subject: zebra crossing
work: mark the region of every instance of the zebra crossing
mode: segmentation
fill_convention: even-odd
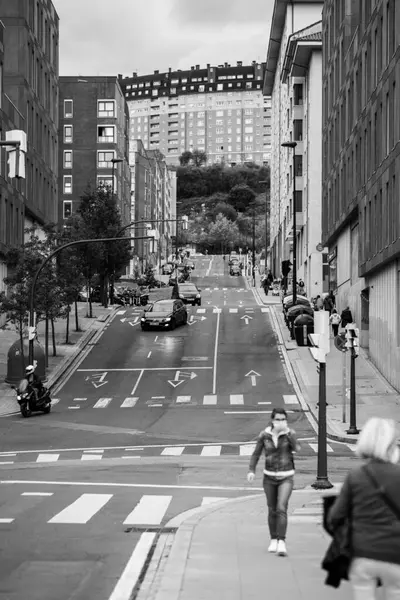
[[[123,510],[121,506],[121,494],[105,493],[82,493],[78,490],[76,497],[71,496],[71,492],[37,490],[39,491],[26,491],[16,494],[12,493],[0,508],[0,531],[4,525],[17,525],[19,520],[36,513],[35,524],[42,518],[47,525],[90,525],[98,518],[108,518],[112,524],[134,527],[154,527],[161,526],[174,515],[180,512],[181,501],[177,501],[177,496],[169,494],[137,494],[136,498],[131,499],[135,494],[129,494],[129,500],[123,502]],[[195,497],[188,498],[189,508],[197,508],[229,499],[227,496],[201,496],[196,493]]]
[[[211,307],[197,308],[189,306],[187,307],[190,311],[190,314],[197,314],[201,315],[214,313],[212,314],[225,313],[234,314],[238,314],[239,310],[245,314],[264,313],[269,313],[271,308],[266,306],[247,308],[241,307],[225,307],[221,308],[217,307]],[[131,315],[138,317],[142,315],[144,311],[129,311]],[[122,317],[127,314],[128,310],[118,310],[116,315]],[[123,322],[127,319],[123,318],[122,320]]]
[[[246,443],[232,443],[220,444],[216,443],[142,446],[123,448],[119,447],[115,448],[67,450],[7,452],[0,453],[0,466],[4,466],[27,462],[31,462],[50,465],[68,460],[88,461],[117,460],[123,460],[127,459],[138,460],[147,458],[168,457],[189,457],[198,456],[206,458],[243,457],[249,457],[253,452],[256,445],[255,441]],[[355,450],[355,444],[349,444],[330,442],[326,447],[328,455],[351,456]],[[312,441],[300,441],[301,449],[298,456],[315,456],[318,452],[318,444],[316,439]]]

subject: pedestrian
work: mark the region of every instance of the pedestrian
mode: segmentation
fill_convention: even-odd
[[[324,310],[329,312],[330,315],[333,308],[333,306],[334,306],[331,299],[329,295],[328,294],[324,297],[323,302],[323,306]]]
[[[336,300],[335,296],[332,289],[331,291],[330,289],[329,295],[330,301],[331,299],[332,307],[335,307],[336,305]]]
[[[341,317],[338,313],[336,309],[337,308],[333,308],[329,320],[332,327],[333,335],[335,337],[337,337],[338,333],[339,325],[341,321]]]
[[[317,295],[315,302],[315,310],[323,310],[323,301],[320,295]]]
[[[400,482],[399,449],[397,445],[396,423],[392,420],[375,417],[368,420],[361,431],[356,448],[356,454],[366,462],[351,470],[347,475],[339,495],[327,513],[327,524],[332,536],[347,524],[350,546],[350,562],[348,574],[353,590],[355,600],[375,600],[377,586],[382,585],[387,600],[398,600],[400,596],[400,500],[399,496]]]
[[[264,290],[265,295],[267,296],[269,291],[270,285],[268,277],[264,277],[264,278],[261,284]]]
[[[353,323],[353,319],[351,311],[348,305],[342,312],[341,315],[341,324],[342,328],[345,328],[347,324]]]
[[[271,415],[271,422],[259,435],[255,449],[250,460],[249,472],[247,478],[249,483],[254,482],[256,466],[263,451],[265,455],[263,486],[266,497],[268,509],[268,523],[271,541],[267,551],[283,556],[287,555],[286,542],[287,520],[287,511],[289,499],[293,489],[295,469],[293,454],[300,449],[294,431],[288,427],[286,411],[282,408],[274,408]]]

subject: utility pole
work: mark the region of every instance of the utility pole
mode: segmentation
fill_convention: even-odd
[[[356,423],[356,390],[355,367],[355,360],[359,352],[359,329],[355,327],[354,323],[346,324],[346,348],[349,348],[351,353],[350,358],[350,425],[347,434],[354,435],[359,433]]]
[[[255,280],[255,207],[253,210],[253,222],[252,243],[252,275],[253,287],[257,286],[256,285]]]

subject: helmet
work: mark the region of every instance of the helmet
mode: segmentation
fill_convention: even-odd
[[[25,370],[26,375],[28,375],[33,374],[33,373],[35,369],[36,368],[32,365],[28,365]]]

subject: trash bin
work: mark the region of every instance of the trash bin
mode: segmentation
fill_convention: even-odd
[[[293,325],[294,329],[294,336],[298,346],[308,346],[312,344],[309,340],[308,335],[314,333],[314,320],[312,316],[306,314],[302,314],[295,318]]]
[[[25,375],[25,368],[29,363],[29,349],[28,340],[24,338],[23,348],[24,352],[24,356],[22,359],[21,350],[21,344],[19,339],[9,349],[7,357],[7,375],[4,382],[14,385],[19,384]],[[35,373],[41,378],[42,382],[46,382],[45,351],[39,342],[35,339],[34,342],[34,363],[36,367]]]

